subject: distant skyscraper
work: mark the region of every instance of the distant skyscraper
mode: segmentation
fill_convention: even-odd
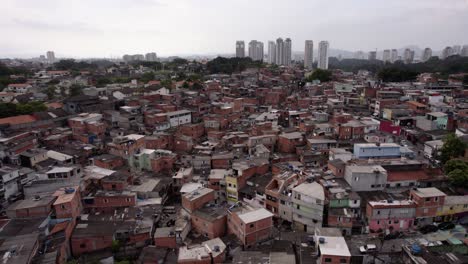
[[[459,55],[466,57],[468,57],[468,45],[464,45],[461,51],[461,54]]]
[[[430,48],[425,48],[422,54],[421,59],[424,62],[428,60],[432,57],[432,49]]]
[[[397,61],[398,57],[398,50],[396,49],[392,49],[391,52],[391,61],[392,63],[396,61]]]
[[[145,56],[146,61],[157,61],[157,54],[154,52],[150,52],[152,53],[147,53]]]
[[[290,38],[286,38],[284,44],[284,65],[289,66],[291,65],[292,55],[292,42]]]
[[[446,59],[448,57],[453,55],[453,48],[449,46],[447,46],[447,47],[443,49],[441,56],[442,59]]]
[[[452,47],[453,51],[453,55],[459,55],[461,52],[461,46],[459,45],[455,45]]]
[[[245,42],[243,41],[236,41],[236,57],[241,58],[245,57]]]
[[[329,57],[328,59],[329,53],[328,55],[329,49],[329,42],[327,41],[321,41],[319,42],[318,53],[318,66],[316,66],[320,69],[328,69],[328,63]]]
[[[404,52],[404,62],[408,64],[413,62],[414,58],[414,51],[410,50],[412,49],[406,48]]]
[[[276,41],[276,56],[275,54],[276,60],[276,64],[279,65],[284,65],[284,42],[282,38],[278,38]]]
[[[377,58],[377,52],[375,51],[370,51],[368,55],[368,60],[376,60]]]
[[[46,55],[47,59],[48,62],[50,63],[54,63],[56,59],[55,56],[54,52],[52,51],[47,51]]]
[[[122,59],[126,62],[137,61],[141,61],[145,60],[145,56],[141,54],[137,54],[131,55],[126,54],[124,55],[123,55]]]
[[[387,49],[383,51],[383,55],[382,60],[385,62],[390,62],[391,60],[391,51],[388,49]]]
[[[276,45],[274,41],[268,41],[268,55],[267,62],[271,64],[274,64],[276,61]]]
[[[257,61],[262,61],[264,56],[264,46],[263,42],[253,40],[249,42],[248,53],[249,56],[252,60]]]
[[[306,40],[305,42],[304,61],[304,68],[307,69],[312,69],[313,65],[313,41],[311,40]]]
[[[363,60],[365,59],[365,55],[363,51],[357,51],[356,53],[355,51],[354,58],[357,59]]]

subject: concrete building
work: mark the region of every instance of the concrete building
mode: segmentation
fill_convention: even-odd
[[[54,63],[56,60],[54,51],[47,51],[46,55],[48,63]]]
[[[284,42],[282,38],[278,38],[276,41],[276,52],[275,56],[276,60],[275,59],[275,64],[280,65],[284,65]]]
[[[421,60],[424,62],[428,60],[432,57],[432,49],[428,47],[426,48],[425,48],[421,56]]]
[[[368,55],[368,60],[373,61],[377,60],[377,52],[375,51],[370,51]]]
[[[441,55],[441,59],[445,59],[449,57],[450,56],[454,55],[454,52],[452,47],[449,46],[445,47],[442,51]]]
[[[398,50],[396,49],[392,49],[391,52],[391,58],[390,60],[393,64],[393,62],[397,61],[398,57]]]
[[[468,57],[468,45],[464,45],[462,49],[461,50],[460,55],[464,57]]]
[[[311,40],[306,40],[305,42],[304,61],[304,68],[310,70],[312,69],[313,65],[313,41]]]
[[[407,64],[412,63],[414,59],[414,51],[408,48],[406,48],[404,52],[404,62]]]
[[[416,212],[416,225],[420,226],[433,223],[438,211],[442,211],[444,205],[445,199],[447,195],[443,192],[438,189],[433,187],[427,188],[415,188],[410,191],[410,200],[414,201],[417,205]]]
[[[251,246],[270,238],[273,225],[273,214],[263,208],[254,208],[241,203],[234,205],[228,210],[228,233],[233,234],[239,239],[244,246]]]
[[[328,69],[329,51],[329,42],[327,41],[322,41],[319,43],[318,54],[318,63],[317,67],[320,69]]]
[[[236,41],[236,57],[241,58],[245,57],[245,42],[243,41]]]
[[[291,65],[292,55],[292,43],[290,38],[286,38],[285,40],[284,47],[284,64],[285,66],[289,66]]]
[[[253,40],[249,42],[248,51],[248,56],[254,61],[263,61],[264,53],[264,46],[263,42],[257,41],[258,40]]]
[[[383,51],[383,56],[382,60],[385,62],[391,62],[391,51],[388,49],[387,49]]]
[[[382,231],[405,231],[413,227],[416,213],[416,202],[409,200],[384,200],[380,201],[369,201],[367,205],[366,212],[367,224],[371,233]]]
[[[355,165],[351,165],[345,167],[345,179],[351,187],[353,191],[371,191],[384,190],[387,182],[387,172],[382,166],[378,165],[365,165],[361,166]]]
[[[276,45],[274,41],[268,41],[268,55],[267,62],[271,64],[274,64],[276,61]]]
[[[360,159],[371,159],[392,158],[401,158],[400,147],[397,143],[360,143],[358,144],[354,144],[354,154],[355,158]]]
[[[300,230],[307,232],[313,232],[314,228],[322,226],[323,218],[323,212],[325,197],[323,186],[316,182],[305,182],[292,189],[291,199],[293,210],[293,221],[296,227]]]
[[[152,53],[147,53],[145,56],[146,61],[157,61],[157,54],[154,52],[150,52]]]

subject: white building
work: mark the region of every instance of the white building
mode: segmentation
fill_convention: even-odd
[[[243,41],[236,41],[236,57],[241,58],[245,57],[245,42]]]
[[[248,53],[249,57],[254,61],[262,61],[264,56],[264,46],[263,42],[253,40],[249,42]]]
[[[147,53],[145,56],[146,61],[157,61],[157,54],[154,52],[150,52],[152,53]]]
[[[56,60],[55,55],[53,51],[47,51],[46,55],[47,59],[48,62],[50,63],[54,63]]]
[[[268,44],[268,58],[267,62],[271,64],[274,64],[276,61],[276,45],[274,41],[269,41]]]
[[[425,48],[422,54],[421,59],[423,61],[425,61],[429,60],[432,56],[432,49],[430,48]]]
[[[396,49],[392,49],[391,52],[391,61],[392,63],[396,61],[397,61],[398,57],[398,50]]]
[[[276,53],[275,58],[276,56],[275,64],[279,65],[283,65],[284,63],[284,42],[282,38],[278,38],[276,41]]]
[[[382,58],[384,62],[390,62],[391,60],[391,51],[388,49],[387,49],[383,51],[383,58]]]
[[[313,232],[315,227],[322,227],[323,216],[323,212],[325,197],[323,186],[316,182],[306,182],[299,185],[292,190],[292,199],[291,199],[293,207],[293,221],[296,227],[306,232]]]
[[[453,49],[452,47],[448,46],[444,48],[441,55],[441,59],[446,59],[448,57],[453,55],[454,54]]]
[[[180,111],[175,111],[166,113],[166,115],[170,124],[171,127],[175,127],[186,124],[190,124],[192,122],[191,117],[191,112],[187,110],[178,110]]]
[[[311,40],[306,40],[305,42],[304,61],[304,68],[307,69],[312,69],[313,61],[313,41]]]
[[[406,48],[404,52],[404,62],[408,64],[408,63],[412,63],[414,59],[414,51],[408,48]]]
[[[292,43],[290,38],[286,38],[285,40],[284,51],[284,65],[289,66],[291,65],[292,53]]]
[[[318,66],[316,66],[320,69],[328,69],[328,64],[329,56],[328,51],[329,53],[329,42],[327,41],[322,41],[319,43],[318,54]]]

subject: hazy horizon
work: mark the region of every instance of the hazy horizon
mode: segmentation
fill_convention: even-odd
[[[365,51],[389,49],[415,45],[440,50],[447,46],[468,44],[468,35],[464,34],[468,25],[468,0],[414,0],[410,1],[396,0],[392,1],[374,0],[351,1],[343,0],[321,1],[299,0],[287,2],[275,0],[267,1],[227,0],[223,1],[207,0],[101,0],[97,1],[21,0],[4,0],[2,4],[3,13],[0,19],[0,32],[3,37],[0,41],[0,58],[9,57],[25,58],[42,56],[49,50],[54,51],[57,57],[96,58],[120,57],[124,54],[155,52],[160,56],[234,54],[236,40],[243,40],[247,43],[252,39],[263,41],[267,53],[267,41],[280,37],[292,39],[293,51],[303,51],[305,39],[313,39],[315,50],[320,40],[329,40],[331,48],[349,51]]]

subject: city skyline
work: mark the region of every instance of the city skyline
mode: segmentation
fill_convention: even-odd
[[[185,0],[181,1],[153,0],[136,1],[122,0],[113,1],[112,6],[108,0],[98,2],[78,1],[69,1],[65,4],[52,0],[38,2],[29,0],[16,1],[6,0],[2,5],[7,12],[0,18],[0,31],[4,36],[16,36],[0,42],[0,57],[28,57],[37,56],[48,50],[54,50],[57,57],[120,57],[124,54],[143,53],[148,50],[155,50],[160,56],[232,53],[232,43],[237,39],[258,39],[263,42],[272,39],[276,36],[289,36],[293,41],[292,51],[303,50],[304,41],[310,39],[318,40],[325,39],[332,43],[334,48],[353,51],[360,50],[368,51],[415,45],[441,50],[448,45],[464,45],[468,43],[468,35],[462,34],[468,23],[466,16],[468,9],[468,0],[451,0],[450,5],[440,0],[406,2],[401,0],[392,2],[372,1],[349,2],[336,0],[331,2],[307,1],[296,1],[292,4],[286,5],[278,1],[258,1],[251,3],[244,1],[210,1],[198,2]],[[321,16],[311,21],[309,17],[309,10],[320,10]],[[288,13],[294,13],[294,18],[282,23]],[[53,9],[54,13],[47,16],[41,15]],[[263,10],[260,16],[257,10]]]

